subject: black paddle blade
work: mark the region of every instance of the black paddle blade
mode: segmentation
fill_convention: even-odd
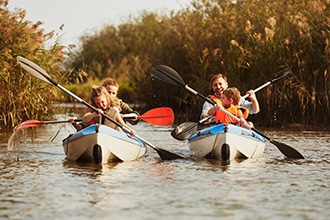
[[[184,158],[178,155],[163,149],[155,148],[157,149],[155,149],[162,160],[171,160],[180,159],[184,159]]]
[[[293,148],[283,143],[277,142],[279,141],[270,140],[270,142],[276,146],[287,158],[300,159],[305,159],[303,155],[299,152]]]
[[[151,75],[158,79],[176,86],[185,86],[185,83],[179,74],[172,68],[168,66],[164,65],[159,65],[152,67],[150,70]]]
[[[196,132],[197,132],[197,129],[198,123],[194,122],[184,122],[172,130],[171,135],[174,138],[180,141],[182,141],[187,140],[190,136]]]

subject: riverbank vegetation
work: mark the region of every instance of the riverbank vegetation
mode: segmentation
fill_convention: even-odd
[[[330,69],[330,51],[329,47],[330,31],[330,0],[302,1],[285,1],[271,0],[255,1],[239,0],[234,3],[227,0],[193,0],[190,6],[170,15],[164,15],[151,12],[143,12],[139,17],[131,18],[118,26],[107,25],[97,33],[81,36],[81,47],[65,55],[60,54],[60,45],[56,44],[49,49],[44,48],[41,41],[46,40],[40,36],[38,41],[25,39],[21,34],[8,33],[15,42],[5,42],[0,49],[4,51],[9,48],[10,52],[2,53],[0,61],[12,69],[1,69],[1,77],[6,79],[0,89],[10,93],[9,97],[1,97],[1,103],[6,103],[5,109],[2,109],[1,123],[12,125],[19,121],[33,118],[40,119],[50,110],[46,107],[50,101],[67,101],[71,99],[58,91],[54,99],[54,90],[50,87],[27,77],[17,65],[14,58],[18,55],[25,56],[38,64],[78,94],[82,89],[81,85],[89,85],[96,82],[100,82],[107,77],[114,77],[120,84],[120,97],[127,102],[136,103],[148,109],[160,106],[168,106],[174,109],[178,122],[198,120],[203,101],[180,88],[174,87],[151,77],[149,71],[151,67],[160,64],[165,64],[175,69],[190,86],[205,95],[211,94],[209,82],[212,75],[220,72],[227,74],[230,85],[238,87],[242,93],[252,88],[256,88],[264,83],[281,75],[283,71],[289,69],[290,73],[283,82],[272,85],[257,93],[261,108],[261,112],[251,118],[257,126],[283,126],[293,123],[328,126],[330,107],[329,97],[330,93],[329,73]],[[30,36],[37,36],[38,28],[33,29],[29,26]],[[8,18],[12,22],[24,23],[20,17]],[[23,42],[36,42],[41,42],[25,48]],[[87,101],[89,90],[79,94]],[[0,28],[5,30],[10,26],[2,23]],[[41,109],[34,109],[36,101]],[[59,68],[62,63],[58,61],[63,61],[64,69]]]
[[[42,23],[40,22],[33,23],[25,20],[25,10],[17,10],[13,13],[6,8],[7,1],[0,1],[0,14],[1,18],[0,23],[0,86],[1,93],[0,102],[0,122],[1,128],[6,127],[12,127],[24,120],[31,119],[36,119],[49,117],[51,113],[51,104],[53,99],[56,95],[56,90],[51,85],[39,82],[28,75],[17,63],[16,58],[19,55],[27,58],[34,62],[38,63],[45,70],[51,72],[54,79],[61,79],[63,70],[60,65],[63,61],[63,48],[57,40],[47,48],[43,44],[48,40],[53,39],[54,33],[45,33],[40,27]]]

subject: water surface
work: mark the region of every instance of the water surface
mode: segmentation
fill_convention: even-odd
[[[287,160],[274,145],[267,143],[264,156],[260,158],[223,164],[218,161],[194,158],[191,154],[185,142],[179,142],[170,136],[171,127],[157,127],[141,122],[134,128],[140,136],[161,148],[174,152],[187,158],[183,160],[161,161],[158,154],[150,147],[146,156],[136,161],[102,165],[80,164],[66,161],[60,141],[74,130],[69,124],[46,125],[38,128],[33,135],[25,133],[27,137],[15,146],[15,151],[7,151],[7,140],[3,136],[0,148],[0,219],[153,219],[277,219],[327,219],[330,214],[330,171],[329,167],[330,155],[330,132],[306,131],[293,132],[283,131],[269,131],[265,132],[269,137],[292,146],[305,156],[305,160]]]

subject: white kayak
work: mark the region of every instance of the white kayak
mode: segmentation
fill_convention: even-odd
[[[190,136],[188,140],[189,148],[195,156],[200,157],[206,157],[211,159],[226,160],[243,159],[260,157],[264,152],[266,141],[263,137],[252,130],[247,129],[231,124],[218,124],[198,131]]]
[[[105,125],[99,124],[94,124],[83,129],[75,133],[70,135],[64,139],[62,144],[67,160],[71,161],[75,161],[90,162],[98,164],[103,163],[101,164],[108,163],[114,161],[130,161],[135,160],[145,155],[147,149],[145,145],[142,141],[135,137],[116,130],[109,127]]]

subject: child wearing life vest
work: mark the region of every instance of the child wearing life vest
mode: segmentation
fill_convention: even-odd
[[[219,109],[221,108],[229,112],[241,120],[239,122],[237,121],[232,117],[220,110],[216,110],[215,113],[215,122],[218,123],[225,123],[240,124],[238,125],[248,128],[250,127],[243,125],[247,123],[251,126],[253,126],[252,122],[246,122],[245,118],[247,118],[249,113],[247,108],[239,106],[238,107],[238,103],[240,99],[240,93],[238,89],[234,87],[230,87],[226,89],[223,92],[221,99],[221,104],[218,103],[217,105]]]

